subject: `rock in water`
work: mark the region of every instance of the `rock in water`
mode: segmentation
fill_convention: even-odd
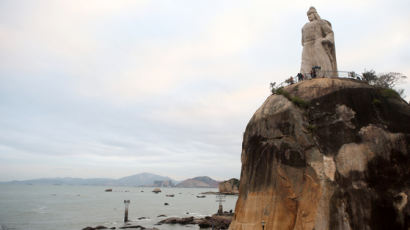
[[[239,192],[239,180],[235,178],[232,178],[232,179],[225,181],[219,183],[219,191],[220,193],[229,194],[238,194]]]
[[[265,230],[280,229],[312,229],[319,230],[330,229],[334,230],[361,229],[408,229],[410,222],[410,207],[408,200],[410,193],[410,106],[391,90],[374,88],[363,82],[347,79],[334,79],[324,78],[305,81],[286,87],[281,95],[272,94],[256,112],[248,123],[243,139],[242,162],[239,197],[236,206],[234,218],[229,228],[233,230],[246,230],[261,229],[261,221],[265,222]]]
[[[157,194],[158,193],[162,192],[161,191],[161,189],[159,188],[154,188],[152,192]]]

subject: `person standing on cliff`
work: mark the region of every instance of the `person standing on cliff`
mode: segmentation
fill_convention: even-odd
[[[326,20],[321,19],[314,7],[310,7],[307,13],[308,18],[310,22],[305,24],[302,29],[302,43],[303,49],[302,54],[301,73],[309,73],[312,69],[313,66],[320,66],[322,70],[317,73],[317,77],[338,77],[337,70],[336,56],[335,51],[334,34],[330,23]]]

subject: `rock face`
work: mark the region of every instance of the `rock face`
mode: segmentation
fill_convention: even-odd
[[[261,229],[262,219],[266,224],[264,229],[294,229],[337,230],[360,229],[408,229],[410,225],[410,207],[408,200],[410,193],[410,106],[387,89],[377,89],[358,81],[347,79],[332,79],[324,78],[305,81],[284,88],[288,95],[271,95],[256,112],[249,122],[244,133],[239,197],[236,206],[234,218],[229,228],[233,230],[242,230]],[[310,103],[308,107],[300,108],[288,99],[296,99]]]
[[[219,191],[220,193],[229,194],[238,194],[239,192],[239,180],[235,178],[232,178],[232,179],[219,183]]]

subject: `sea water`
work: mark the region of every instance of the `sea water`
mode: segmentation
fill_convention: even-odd
[[[124,212],[125,208],[124,200],[130,200],[128,217],[131,224],[170,230],[183,229],[199,229],[198,225],[154,225],[159,221],[169,217],[203,217],[216,213],[219,204],[216,200],[216,195],[205,194],[206,198],[197,198],[201,193],[211,191],[216,193],[217,189],[202,188],[161,188],[162,192],[157,194],[152,192],[153,188],[143,187],[112,187],[90,186],[50,185],[24,185],[0,184],[0,229],[31,230],[80,230],[85,227],[103,225],[107,227],[118,227],[123,226]],[[226,196],[223,205],[225,211],[233,210],[238,196]],[[112,192],[105,192],[105,188],[112,188]],[[175,197],[167,197],[166,194],[173,194]],[[160,215],[166,215],[166,217],[157,217]]]

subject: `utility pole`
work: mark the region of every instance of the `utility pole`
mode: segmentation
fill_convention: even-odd
[[[124,222],[128,222],[128,209],[130,202],[130,200],[124,200],[125,209],[124,218]]]
[[[225,195],[218,194],[217,196],[216,194],[216,201],[219,202],[219,206],[217,214],[220,215],[224,214],[223,213],[223,207],[222,202],[226,201],[225,200]]]

